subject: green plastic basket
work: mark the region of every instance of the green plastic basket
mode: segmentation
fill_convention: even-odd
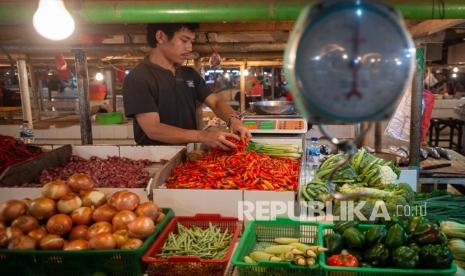
[[[323,269],[325,275],[330,276],[374,276],[381,275],[385,276],[406,275],[432,275],[443,276],[454,275],[457,269],[456,265],[453,263],[450,269],[408,269],[386,268],[354,268],[342,267],[330,266],[326,265],[326,258],[325,254],[320,254],[320,265]],[[318,231],[319,232],[318,237],[319,245],[323,246],[324,244],[323,239],[325,234],[332,233],[334,224],[320,224]],[[365,231],[372,227],[376,225],[366,225],[360,225],[358,227],[361,231]]]
[[[68,276],[79,275],[92,275],[99,272],[105,273],[101,275],[125,275],[123,276],[142,275],[145,271],[145,264],[142,262],[141,257],[166,225],[173,218],[174,214],[173,209],[165,208],[161,210],[165,215],[164,219],[158,223],[154,232],[146,239],[141,247],[135,250],[100,250],[72,251],[52,250],[48,251],[42,250],[16,250],[0,249],[0,275],[64,275]]]
[[[272,241],[278,237],[282,237],[299,238],[301,243],[310,244],[316,244],[318,240],[318,224],[314,222],[305,222],[297,221],[285,218],[279,218],[274,221],[250,221],[240,241],[238,246],[233,255],[232,262],[236,267],[239,275],[299,275],[320,274],[320,267],[318,262],[312,266],[302,266],[296,265],[290,262],[277,262],[263,261],[255,263],[247,263],[243,261],[244,257],[248,255],[255,250],[262,250],[269,245],[276,244]]]

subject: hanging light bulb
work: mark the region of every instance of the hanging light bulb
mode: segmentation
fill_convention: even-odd
[[[101,72],[97,72],[95,76],[95,80],[100,81],[102,81],[104,78],[103,74]]]
[[[460,70],[459,69],[458,67],[454,67],[453,70],[454,73],[456,73]]]
[[[455,73],[453,73],[452,76],[452,78],[457,78],[457,74]]]
[[[42,36],[48,39],[53,40],[61,40],[65,39],[71,35],[74,31],[75,27],[75,22],[71,15],[66,9],[64,4],[62,0],[40,0],[38,8],[33,17],[33,25],[37,32]]]
[[[248,76],[249,74],[249,73],[248,69],[245,69],[244,72],[244,76]]]

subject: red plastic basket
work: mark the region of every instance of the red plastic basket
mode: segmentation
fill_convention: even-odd
[[[142,257],[143,262],[147,263],[150,275],[202,275],[223,275],[233,252],[234,248],[241,230],[241,225],[237,218],[223,217],[217,214],[198,214],[193,217],[174,217],[159,236]],[[224,259],[218,260],[203,259],[196,256],[184,256],[164,258],[158,258],[157,255],[161,252],[165,242],[168,237],[169,233],[173,232],[174,234],[178,233],[176,225],[179,223],[186,227],[196,226],[202,228],[208,228],[210,222],[218,227],[224,232],[227,228],[230,233],[233,233],[233,237],[227,253]]]

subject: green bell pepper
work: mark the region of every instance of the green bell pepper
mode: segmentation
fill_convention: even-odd
[[[419,256],[417,252],[413,249],[409,247],[405,246],[401,246],[394,250],[392,257],[392,262],[395,267],[409,269],[414,268],[418,265],[419,261]]]
[[[420,251],[420,263],[427,268],[441,269],[445,269],[450,268],[453,259],[452,254],[447,245],[442,244],[429,244],[422,247]]]
[[[381,226],[374,226],[365,232],[365,237],[366,243],[368,247],[371,247],[378,243],[382,243],[384,240],[387,234],[387,230],[385,227]]]
[[[415,231],[418,225],[419,225],[423,224],[423,217],[417,216],[413,216],[415,217],[410,217],[408,224],[407,229],[406,228],[408,234],[413,234]]]
[[[426,223],[428,224],[424,224],[418,225],[413,235],[414,238],[417,244],[421,245],[432,244],[440,244],[442,240],[440,231],[437,225],[433,223]]]
[[[420,252],[420,246],[419,248],[418,244],[414,243],[411,243],[407,246],[414,250],[418,253]]]
[[[326,248],[328,249],[327,254],[331,255],[340,253],[343,248],[343,237],[338,233],[329,233],[324,236],[324,243]]]
[[[343,236],[348,247],[353,248],[361,248],[364,246],[365,242],[365,237],[363,233],[362,233],[357,229],[353,227],[350,227],[344,230]]]
[[[386,266],[389,260],[389,250],[384,244],[380,243],[378,243],[366,251],[364,255],[365,256],[365,260],[375,267],[381,267]]]
[[[403,245],[406,241],[407,240],[407,236],[404,229],[401,225],[397,224],[395,224],[389,228],[385,241],[385,245],[389,248],[393,249]]]
[[[334,231],[340,234],[343,234],[346,229],[352,227],[356,228],[357,227],[359,223],[356,221],[341,221],[335,223],[333,229]]]

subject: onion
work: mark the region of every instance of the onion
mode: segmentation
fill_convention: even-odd
[[[11,226],[5,229],[6,232],[5,232],[7,239],[7,241],[8,243],[14,239],[17,239],[24,235],[23,234],[22,230],[17,227]]]
[[[119,248],[129,239],[128,232],[127,230],[123,229],[122,229],[114,232],[113,235],[115,238],[117,245],[118,249]]]
[[[57,235],[53,234],[47,234],[45,237],[40,240],[39,241],[39,248],[45,250],[60,250],[63,248],[64,244],[64,239],[61,237]]]
[[[132,238],[137,238],[141,239],[145,238],[151,234],[155,229],[155,225],[153,221],[150,217],[145,216],[141,216],[139,217],[138,217],[133,221],[128,224],[129,236]]]
[[[81,173],[75,173],[69,177],[67,181],[68,186],[70,187],[72,191],[77,193],[81,191],[91,190],[94,186],[94,182],[92,178],[89,175]]]
[[[156,223],[160,223],[165,217],[165,214],[162,212],[160,212],[156,221]]]
[[[133,211],[139,204],[140,200],[137,194],[130,192],[126,190],[122,190],[124,191],[119,191],[113,194],[110,199],[109,203],[119,211],[124,210],[128,210]]]
[[[111,222],[113,217],[117,212],[117,210],[113,207],[107,204],[103,204],[105,205],[100,206],[94,210],[92,217],[94,221],[104,221]]]
[[[156,221],[157,217],[158,218],[160,210],[158,206],[155,203],[151,202],[145,202],[141,204],[136,208],[135,213],[138,216],[147,216],[151,218],[152,220]]]
[[[72,225],[72,220],[68,215],[62,214],[57,214],[53,216],[47,221],[46,227],[49,233],[59,235],[63,235],[67,233],[71,230],[73,223]]]
[[[29,236],[25,235],[19,238],[13,239],[8,245],[8,249],[18,249],[29,250],[33,250],[36,248],[37,242],[36,240]]]
[[[95,223],[89,227],[87,235],[87,239],[89,240],[95,236],[102,233],[111,233],[113,229],[111,224],[105,221],[103,221]]]
[[[102,205],[106,203],[106,200],[105,193],[99,190],[91,190],[93,191],[88,191],[83,194],[81,198],[82,198],[82,205],[88,207],[97,207]]]
[[[0,249],[1,247],[5,247],[7,246],[9,242],[8,237],[6,231],[6,229],[0,229]]]
[[[86,225],[77,225],[71,229],[69,236],[69,240],[87,240],[88,230],[89,227]]]
[[[116,241],[112,233],[100,233],[95,236],[89,240],[89,247],[93,249],[115,249],[116,247]]]
[[[124,229],[128,229],[127,224],[135,220],[136,219],[136,215],[131,211],[127,210],[124,210],[119,212],[113,217],[112,221],[113,229],[116,230]]]
[[[44,226],[40,226],[40,227],[29,232],[27,235],[35,239],[35,240],[39,240],[46,236],[47,235],[47,231],[45,227]]]
[[[67,214],[70,213],[81,206],[82,204],[81,198],[73,193],[70,193],[60,199],[57,203],[57,208],[59,212]]]
[[[29,198],[24,198],[19,201],[24,202],[22,203],[26,204],[27,208],[29,209],[30,204],[32,200]]]
[[[71,215],[70,215],[75,225],[89,225],[92,220],[92,209],[88,207],[80,207],[72,212]]]
[[[63,248],[64,251],[76,251],[85,250],[89,249],[89,246],[88,241],[80,239],[78,240],[74,240],[66,243]]]
[[[5,202],[0,206],[0,218],[8,222],[12,221],[18,217],[27,213],[27,205],[23,202],[19,200],[9,200]]]
[[[70,192],[70,188],[65,183],[63,180],[55,180],[57,181],[53,181],[49,182],[43,186],[43,189],[42,196],[50,198],[54,200],[57,200],[66,195]]]
[[[122,249],[133,249],[131,250],[137,249],[143,245],[143,241],[139,239],[133,238],[129,239],[119,248]]]
[[[56,213],[56,205],[55,201],[49,198],[44,197],[40,197],[40,198],[35,199],[30,203],[29,210],[30,214],[39,220],[46,219],[52,216]]]
[[[26,215],[24,215],[17,218],[12,222],[11,226],[14,226],[19,228],[24,232],[22,233],[27,233],[39,227],[39,223],[37,219],[32,216]]]
[[[0,229],[5,229],[7,226],[6,222],[4,220],[0,220]]]

